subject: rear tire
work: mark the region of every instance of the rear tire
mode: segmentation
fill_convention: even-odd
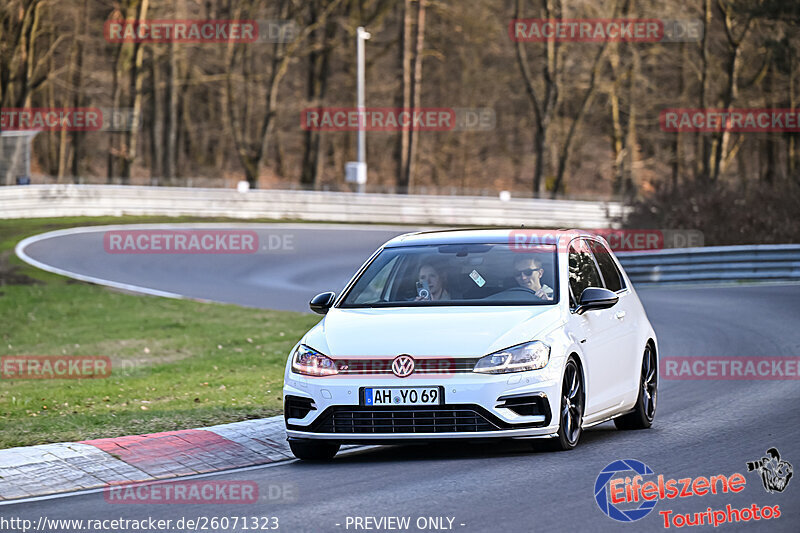
[[[614,419],[615,426],[621,430],[628,430],[647,429],[651,427],[655,414],[657,402],[658,368],[656,354],[652,346],[648,343],[643,356],[641,374],[637,401],[632,412]]]
[[[336,443],[332,443],[324,441],[299,440],[290,440],[289,443],[291,451],[297,459],[309,461],[324,461],[331,460],[340,449],[340,444]]]
[[[562,385],[559,419],[560,423],[557,436],[549,439],[544,444],[545,448],[552,451],[567,451],[576,447],[582,432],[582,424],[585,402],[585,397],[583,380],[579,365],[574,357],[570,357],[566,363]]]

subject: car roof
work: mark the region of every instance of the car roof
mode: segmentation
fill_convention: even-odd
[[[447,244],[505,244],[517,242],[556,245],[560,239],[581,236],[591,237],[591,234],[580,230],[569,229],[483,228],[449,229],[425,231],[409,233],[398,236],[387,242],[383,247],[417,246]]]

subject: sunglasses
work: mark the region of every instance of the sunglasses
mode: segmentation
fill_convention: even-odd
[[[515,277],[519,277],[523,275],[523,274],[528,277],[530,277],[534,271],[539,271],[543,269],[541,268],[537,268],[535,269],[529,268],[527,269],[519,270],[515,272]]]

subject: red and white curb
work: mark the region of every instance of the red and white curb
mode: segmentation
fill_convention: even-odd
[[[286,439],[283,416],[194,429],[112,438],[95,439],[74,443],[59,443],[0,450],[0,501],[103,487],[120,483],[150,481],[270,463],[293,458]]]

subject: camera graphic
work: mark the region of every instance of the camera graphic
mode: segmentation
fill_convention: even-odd
[[[756,471],[760,474],[764,488],[768,493],[783,492],[787,486],[793,474],[793,469],[791,464],[786,461],[781,461],[780,454],[776,448],[771,448],[766,451],[767,455],[756,461],[746,463],[748,472]]]

